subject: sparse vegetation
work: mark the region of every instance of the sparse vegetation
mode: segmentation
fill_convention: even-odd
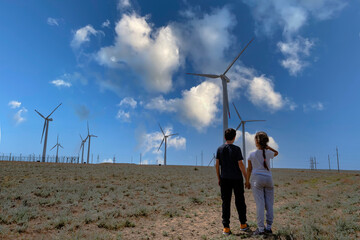
[[[0,239],[42,239],[44,235],[49,239],[226,239],[252,239],[249,234],[240,233],[236,210],[233,203],[231,224],[234,235],[226,238],[221,235],[222,228],[221,219],[221,200],[214,169],[210,167],[152,166],[120,165],[85,165],[0,162]],[[273,173],[275,186],[275,216],[273,228],[273,239],[353,239],[360,238],[360,173],[348,172],[339,173],[326,171],[280,170],[275,169]],[[248,214],[248,222],[253,231],[256,227],[256,218],[255,205],[251,191],[245,191]]]

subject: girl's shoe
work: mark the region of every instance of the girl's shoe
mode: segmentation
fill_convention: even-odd
[[[231,232],[230,228],[224,228],[223,231],[223,235],[226,235],[227,236],[231,234]]]
[[[267,234],[272,234],[273,233],[270,227],[270,229],[266,229],[265,227],[264,232]]]
[[[245,224],[241,224],[240,227],[240,231],[247,231],[249,228],[249,226],[246,222]]]
[[[261,231],[257,228],[253,233],[254,236],[263,235],[266,233],[263,231]]]

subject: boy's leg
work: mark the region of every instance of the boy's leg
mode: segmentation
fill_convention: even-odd
[[[229,185],[229,180],[225,179],[221,179],[221,189],[222,207],[222,221],[224,228],[228,228],[230,223],[230,212],[231,202],[232,188],[230,183]]]
[[[253,193],[254,199],[256,203],[257,215],[257,219],[258,229],[262,232],[263,232],[265,227],[264,224],[264,215],[265,205],[264,194],[264,190],[262,182],[262,176],[256,175],[255,174],[252,176],[251,187]]]
[[[271,184],[267,187],[265,189],[265,201],[266,217],[267,227],[270,228],[273,222],[273,213],[274,195],[274,189],[271,180]]]
[[[234,180],[234,186],[235,203],[238,213],[241,224],[245,224],[247,222],[246,213],[246,207],[244,195],[244,185],[242,180]]]

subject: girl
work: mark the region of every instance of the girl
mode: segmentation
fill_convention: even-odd
[[[273,211],[274,193],[272,175],[270,169],[270,159],[278,155],[278,152],[267,145],[269,141],[268,135],[264,132],[258,132],[255,136],[255,141],[257,149],[251,153],[248,159],[248,166],[247,173],[246,184],[245,184],[248,189],[252,188],[253,195],[256,203],[257,215],[257,223],[258,227],[254,233],[254,235],[261,235],[265,233],[272,233],[271,226],[273,222]],[[264,211],[266,208],[266,221],[267,225],[265,229],[264,222]],[[251,178],[251,188],[250,185],[249,180],[252,173],[254,174]]]

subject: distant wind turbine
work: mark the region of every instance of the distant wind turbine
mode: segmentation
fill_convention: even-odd
[[[239,118],[241,122],[240,123],[236,129],[237,130],[239,129],[242,124],[242,130],[243,146],[243,154],[245,169],[246,167],[246,157],[245,134],[245,123],[248,122],[252,122],[267,121],[265,120],[242,120],[242,119],[234,103],[233,104],[233,105]]]
[[[89,139],[88,146],[88,151],[87,160],[87,164],[89,164],[90,151],[90,147],[91,137],[98,137],[94,135],[91,135],[89,129],[89,125],[87,121],[88,134],[85,140],[88,139]]]
[[[249,42],[243,49],[239,54],[231,63],[228,67],[223,74],[218,75],[210,74],[187,73],[187,74],[192,75],[200,76],[210,78],[219,78],[222,80],[223,94],[223,131],[221,135],[221,139],[225,142],[224,134],[226,129],[228,129],[228,120],[227,116],[228,114],[230,119],[230,112],[228,100],[228,96],[227,85],[230,81],[230,80],[226,75],[226,74],[237,60],[240,56],[254,39],[254,38],[249,41]]]
[[[56,147],[57,147],[56,156],[56,163],[58,163],[58,153],[59,147],[63,148],[64,147],[60,144],[58,140],[59,140],[59,134],[57,137],[57,142],[50,151]]]
[[[160,145],[158,149],[158,151],[159,151],[164,141],[165,141],[165,145],[164,158],[164,164],[166,167],[167,163],[166,161],[167,149],[167,138],[171,136],[178,135],[178,133],[166,135],[165,134],[161,126],[160,127],[160,123],[159,126],[162,132],[163,136],[164,136]]]
[[[209,167],[210,165],[216,158],[214,153],[213,156],[211,160],[208,165]]]
[[[44,125],[41,139],[40,143],[41,143],[45,132],[45,136],[44,145],[43,149],[42,162],[45,162],[46,154],[47,139],[48,133],[49,121],[53,121],[53,119],[51,118],[49,118],[62,103],[60,103],[46,118],[39,112],[36,110],[35,110],[45,121],[44,120]]]
[[[81,135],[80,133],[81,142],[82,140],[81,145],[79,151],[79,153],[82,149],[82,152],[81,163],[85,163],[83,162],[84,150],[84,144],[85,144],[88,137],[87,136],[84,140]]]

